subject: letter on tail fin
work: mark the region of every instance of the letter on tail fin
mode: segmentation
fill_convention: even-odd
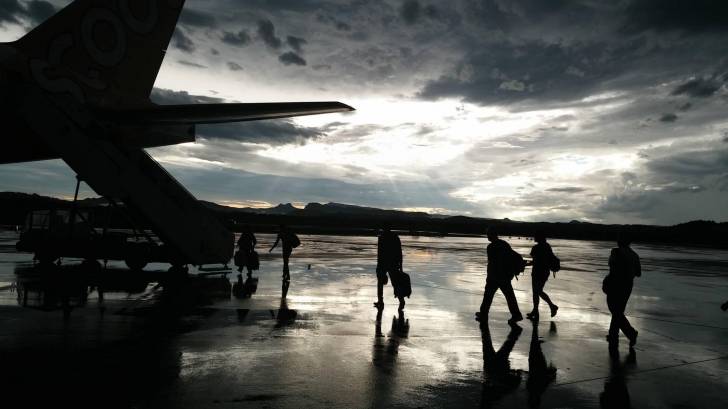
[[[132,107],[146,104],[176,25],[184,0],[76,0],[27,34],[15,44],[19,51],[28,57],[32,76],[49,92],[67,91],[93,105],[121,107]]]

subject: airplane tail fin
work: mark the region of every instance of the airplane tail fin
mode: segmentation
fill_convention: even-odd
[[[101,106],[131,107],[147,103],[167,48],[185,0],[76,0],[17,41],[16,48],[29,58],[31,73],[38,83],[53,92],[68,92],[88,103]]]

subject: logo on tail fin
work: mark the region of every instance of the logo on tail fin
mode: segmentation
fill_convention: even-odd
[[[116,103],[115,99],[129,101],[146,99],[155,79],[184,0],[111,0],[105,1],[77,0],[27,35],[30,48],[40,50],[43,44],[48,44],[47,54],[43,56],[36,51],[30,54],[29,67],[31,75],[41,88],[52,93],[67,93],[82,102],[95,99],[100,103]],[[106,95],[98,94],[109,90],[113,84],[118,95]],[[130,60],[129,53],[133,50],[138,56]]]

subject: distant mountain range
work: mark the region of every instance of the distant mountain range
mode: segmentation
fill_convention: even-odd
[[[627,225],[604,225],[578,221],[552,223],[548,222],[523,222],[506,219],[492,219],[461,216],[432,215],[424,212],[411,212],[335,203],[309,203],[302,210],[288,203],[268,208],[237,208],[204,201],[200,202],[217,214],[233,230],[240,230],[243,225],[249,225],[259,232],[274,232],[280,224],[290,225],[297,231],[304,233],[339,234],[375,234],[378,229],[385,225],[407,234],[422,235],[482,235],[489,226],[496,226],[503,235],[520,236],[531,236],[538,231],[544,232],[548,237],[573,239],[614,240],[619,232],[628,232],[638,241],[722,248],[728,248],[728,223],[698,220],[671,226]],[[32,194],[9,192],[0,192],[0,225],[23,225],[28,211],[52,208],[67,209],[71,207],[71,201]],[[109,207],[103,197],[79,200],[78,206],[84,210],[93,224],[106,224],[110,227],[123,228],[132,227],[123,208]],[[134,227],[146,227],[144,221],[138,221]]]
[[[325,216],[349,216],[353,215],[360,216],[385,217],[412,218],[442,218],[448,216],[437,215],[433,215],[423,212],[413,212],[393,210],[388,210],[376,208],[330,202],[325,204],[315,203],[309,203],[302,209],[295,207],[290,203],[280,204],[276,206],[268,208],[253,208],[249,207],[241,208],[232,207],[221,205],[212,202],[200,201],[206,206],[216,211],[250,213],[266,215],[312,216],[316,217]]]

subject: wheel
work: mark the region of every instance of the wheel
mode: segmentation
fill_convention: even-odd
[[[126,247],[124,261],[128,268],[135,271],[139,271],[143,269],[148,263],[148,255],[149,251],[147,247],[143,245],[135,244],[128,244]]]

